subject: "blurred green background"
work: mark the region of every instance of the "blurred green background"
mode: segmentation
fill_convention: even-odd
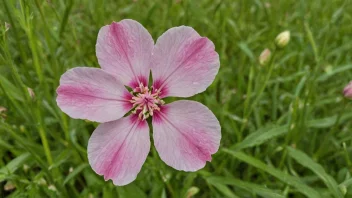
[[[343,98],[342,90],[352,77],[352,1],[332,0],[200,0],[117,1],[65,0],[3,0],[0,4],[0,30],[0,197],[160,197],[265,197],[269,198],[284,197],[352,197],[352,135],[351,131],[352,121],[351,101]],[[181,25],[192,26],[201,35],[207,37],[213,41],[220,56],[221,66],[215,81],[206,91],[191,98],[208,106],[218,118],[222,127],[222,139],[220,149],[211,162],[202,170],[190,173],[174,170],[161,161],[156,152],[151,152],[136,181],[124,187],[117,187],[95,174],[88,164],[86,149],[89,137],[98,123],[72,119],[60,111],[55,102],[56,92],[60,77],[67,69],[78,66],[99,67],[95,54],[97,32],[103,26],[126,18],[136,19],[147,28],[155,40],[169,28]],[[276,51],[272,64],[260,67],[257,56],[267,47],[273,52],[275,37],[285,29],[291,32],[291,42],[284,48]]]

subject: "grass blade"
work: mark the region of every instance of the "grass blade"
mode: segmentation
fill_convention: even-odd
[[[25,153],[24,153],[10,161],[6,166],[0,169],[0,174],[14,173],[15,171],[29,159],[31,155],[31,154],[27,152]]]
[[[327,80],[331,77],[342,72],[350,71],[352,68],[352,64],[348,64],[348,65],[337,67],[333,70],[318,77],[317,80],[319,82],[323,82]]]
[[[276,169],[273,167],[267,165],[261,161],[242,152],[233,151],[228,149],[223,149],[221,150],[225,152],[236,158],[249,164],[268,173],[273,176],[285,183],[294,187],[300,192],[310,198],[321,198],[321,196],[319,192],[302,182],[299,177],[292,176],[286,173]]]
[[[287,147],[288,152],[289,156],[296,160],[297,162],[303,166],[308,168],[316,174],[326,185],[329,189],[332,194],[337,198],[341,198],[343,197],[342,193],[339,188],[337,182],[327,173],[326,172],[322,166],[316,162],[303,152],[299,150],[295,149],[291,147]]]
[[[238,144],[237,143],[234,147],[235,150],[240,150],[246,148],[260,145],[267,141],[276,137],[284,134],[288,132],[288,127],[287,125],[283,125],[285,126],[267,128],[261,129],[247,136],[243,141]]]
[[[227,186],[220,183],[214,183],[216,182],[211,183],[211,182],[211,181],[207,183],[209,183],[213,186],[220,192],[227,197],[232,198],[238,198],[238,196],[233,193]]]
[[[247,192],[252,192],[264,197],[273,198],[284,198],[284,196],[278,192],[267,188],[263,186],[247,182],[245,182],[241,180],[233,178],[223,177],[216,176],[212,176],[207,178],[206,177],[207,182],[213,185],[216,184],[232,185],[243,189],[249,191]]]
[[[90,165],[86,164],[88,163],[83,163],[85,164],[82,164],[75,168],[65,179],[63,183],[64,185],[68,182],[73,178],[76,176],[83,170]]]

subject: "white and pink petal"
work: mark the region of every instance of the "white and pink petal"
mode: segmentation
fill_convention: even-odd
[[[153,133],[154,143],[161,159],[170,166],[178,170],[191,171],[195,171],[204,167],[207,161],[211,161],[211,155],[217,152],[220,143],[221,135],[221,129],[218,120],[208,108],[200,103],[192,101],[181,100],[163,106],[159,112],[155,112],[152,123],[153,125]]]
[[[142,166],[146,159],[150,149],[149,128],[147,122],[138,120],[137,116],[132,114],[132,115],[120,119],[116,121],[100,124],[93,133],[88,142],[88,159],[91,166],[96,173],[100,175],[103,175],[105,180],[111,179],[115,185],[122,186],[130,183],[136,179],[137,175],[140,171]]]
[[[119,119],[131,109],[132,107],[130,100],[132,96],[124,86],[113,76],[98,68],[78,67],[67,71],[61,76],[60,85],[57,90],[57,103],[61,110],[73,118],[82,119],[86,119],[99,122],[106,122]]]
[[[101,68],[116,76],[121,80],[123,84],[133,88],[137,87],[140,83],[147,84],[149,77],[151,61],[151,54],[154,46],[154,42],[148,31],[138,22],[130,19],[126,19],[119,22],[113,22],[111,25],[107,25],[101,28],[98,34],[96,49],[96,54]]]
[[[189,97],[198,93],[205,91],[208,86],[212,83],[218,71],[220,65],[219,56],[215,50],[215,46],[208,38],[200,36],[193,28],[185,26],[175,27],[168,30],[162,35],[158,39],[154,48],[153,53],[152,75],[153,77],[153,87],[160,90],[163,97],[169,96],[184,97]]]

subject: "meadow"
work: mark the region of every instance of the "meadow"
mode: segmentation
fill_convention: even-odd
[[[0,2],[0,191],[0,197],[139,197],[227,197],[238,198],[263,197],[267,198],[300,197],[319,198],[332,197],[337,198],[352,197],[352,110],[352,101],[344,97],[343,90],[352,78],[352,2],[348,0],[215,0],[158,0],[148,1],[140,0],[102,1],[80,0],[5,0]],[[98,123],[70,118],[60,110],[56,103],[56,92],[60,77],[66,70],[79,66],[99,67],[95,52],[95,48],[98,31],[103,26],[124,19],[134,19],[146,27],[155,40],[169,28],[182,25],[191,26],[201,35],[213,41],[220,58],[220,69],[212,85],[204,92],[188,98],[202,103],[210,108],[220,122],[222,136],[220,148],[204,168],[196,172],[178,171],[168,166],[161,160],[152,144],[151,151],[136,180],[129,185],[118,187],[95,173],[89,165],[87,158],[87,148],[88,140]],[[277,35],[286,30],[290,31],[290,42],[283,48],[277,48],[274,41]],[[257,58],[265,48],[271,49],[272,57],[268,64],[261,66]]]

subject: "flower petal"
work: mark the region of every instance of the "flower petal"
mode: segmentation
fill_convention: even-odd
[[[128,19],[118,22],[114,22],[110,25],[105,26],[100,29],[97,40],[96,49],[96,55],[101,68],[118,77],[124,85],[127,85],[133,88],[137,87],[139,82],[141,82],[147,85],[150,71],[151,53],[154,46],[154,41],[149,33],[141,24],[133,20]]]
[[[73,118],[84,119],[100,122],[106,122],[118,119],[120,118],[132,108],[132,103],[129,102],[132,96],[122,84],[113,76],[98,68],[78,67],[69,70],[61,76],[60,85],[57,90],[58,95],[56,101],[61,110]]]
[[[106,123],[100,124],[93,133],[89,140],[87,152],[88,152],[88,159],[91,166],[96,173],[100,175],[104,175],[104,179],[107,180],[112,179],[113,183],[120,186],[125,185],[136,179],[137,175],[140,171],[143,164],[146,159],[150,149],[149,128],[147,122],[138,120],[137,115],[130,115],[130,116],[122,118],[118,120]]]
[[[188,97],[204,91],[213,81],[218,71],[220,65],[219,58],[214,45],[208,38],[202,37],[191,27],[182,26],[169,29],[163,35],[159,37],[154,48],[153,55],[152,73],[153,79],[153,88],[161,90],[162,97],[171,96]]]
[[[155,146],[162,160],[170,166],[178,170],[191,171],[195,171],[204,167],[207,161],[211,161],[211,155],[218,151],[221,137],[221,129],[218,120],[208,108],[200,103],[192,101],[182,100],[162,106],[161,111],[157,112],[153,117],[153,136]]]

